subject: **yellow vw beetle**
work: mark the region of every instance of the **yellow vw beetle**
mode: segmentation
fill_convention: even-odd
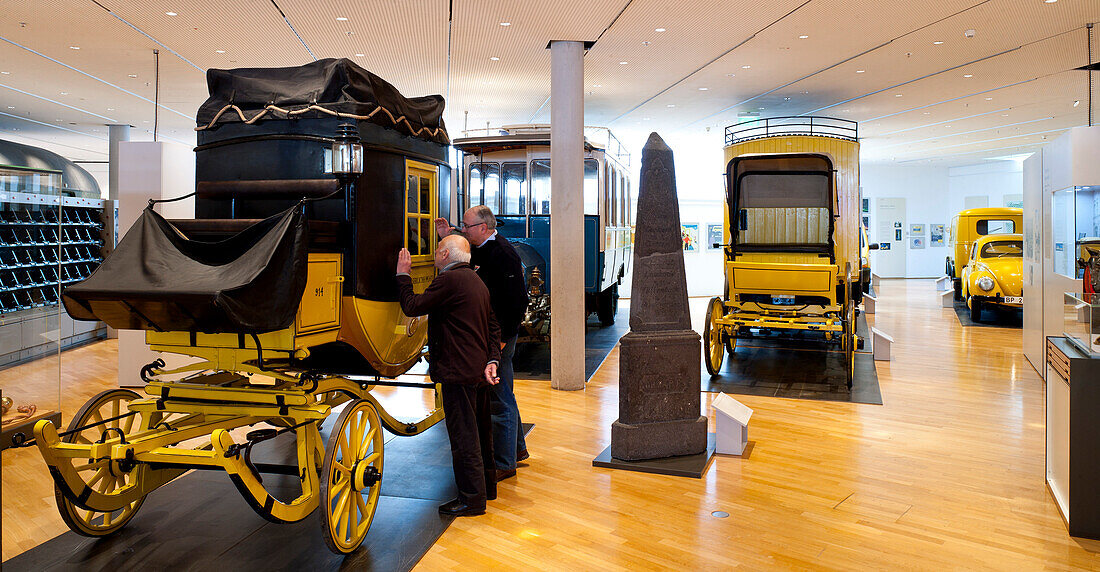
[[[1023,303],[1022,292],[1022,254],[1023,250],[1021,234],[986,235],[975,241],[969,256],[970,262],[963,270],[961,282],[964,296],[970,311],[971,321],[980,321],[982,309],[988,305],[1012,308],[1021,308]]]

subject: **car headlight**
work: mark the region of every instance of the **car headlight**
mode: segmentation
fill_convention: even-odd
[[[977,280],[977,284],[980,289],[984,291],[991,291],[994,287],[994,282],[991,277],[986,276],[982,276]]]

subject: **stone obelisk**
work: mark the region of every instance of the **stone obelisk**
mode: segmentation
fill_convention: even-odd
[[[612,424],[611,457],[631,461],[701,453],[707,450],[707,418],[701,415],[700,358],[700,337],[691,327],[672,151],[657,133],[652,133],[642,151],[640,185],[638,198],[630,311],[630,332],[620,340],[619,393],[619,418]]]

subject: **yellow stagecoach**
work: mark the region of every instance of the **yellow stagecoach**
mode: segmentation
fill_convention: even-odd
[[[152,350],[179,355],[183,364],[170,368],[160,359],[141,369],[146,397],[125,388],[106,391],[85,404],[63,432],[49,421],[36,423],[33,436],[54,478],[60,515],[75,533],[98,537],[117,532],[135,515],[148,493],[193,469],[224,470],[257,513],[272,522],[296,522],[318,511],[326,544],[336,553],[354,552],[367,533],[378,501],[383,473],[383,428],[399,436],[417,435],[443,418],[437,385],[384,379],[402,374],[422,357],[426,338],[426,321],[401,314],[393,268],[402,245],[412,250],[414,289],[421,292],[433,277],[434,217],[446,207],[448,138],[441,119],[443,100],[438,96],[406,99],[389,84],[347,60],[322,60],[298,68],[210,70],[210,97],[198,113],[196,220],[167,221],[149,207],[95,274],[64,291],[65,306],[75,318],[103,320],[117,328],[142,329]],[[387,413],[370,391],[377,385],[408,385],[435,391],[434,408],[421,419],[403,422]],[[252,447],[284,433],[296,435],[297,463],[283,465],[252,462]],[[300,482],[300,494],[285,500],[266,491],[263,473],[294,475]],[[341,404],[343,408],[323,443],[320,425]]]
[[[822,117],[766,118],[729,127],[726,131],[726,191],[724,237],[724,265],[726,286],[724,296],[709,301],[704,330],[704,357],[709,374],[718,374],[727,351],[733,359],[737,339],[753,330],[817,332],[826,340],[840,345],[845,355],[848,384],[851,388],[855,351],[862,343],[855,331],[856,307],[862,295],[860,280],[860,223],[858,209],[858,140],[855,122]]]

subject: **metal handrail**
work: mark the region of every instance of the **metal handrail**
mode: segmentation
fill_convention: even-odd
[[[729,126],[725,130],[725,145],[730,145],[747,140],[786,135],[807,135],[837,138],[854,141],[858,141],[858,125],[856,121],[846,119],[822,116],[783,116],[756,119]]]

